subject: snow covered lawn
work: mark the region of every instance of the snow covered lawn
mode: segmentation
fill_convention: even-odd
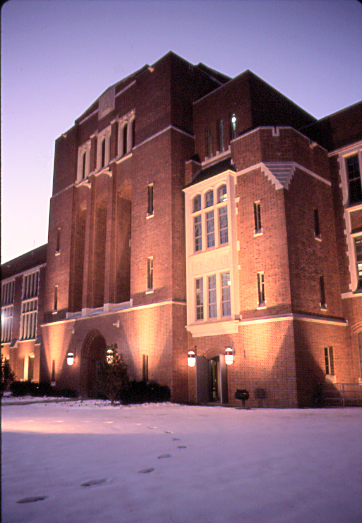
[[[59,403],[42,403],[22,405],[3,405],[2,410],[2,487],[3,523],[210,523],[276,522],[295,523],[362,523],[362,409],[277,410],[271,409],[247,410],[217,407],[202,407],[161,404],[113,407],[108,403],[93,401]]]

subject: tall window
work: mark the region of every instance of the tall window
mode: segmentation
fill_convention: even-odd
[[[36,337],[37,320],[38,298],[39,271],[35,271],[23,276],[23,286],[21,312],[21,339],[31,339]]]
[[[227,189],[226,184],[225,184],[220,187],[219,186],[218,193],[218,202],[221,203],[227,200]]]
[[[128,139],[127,141],[128,133],[128,127],[127,123],[126,123],[123,128],[123,149],[122,154],[125,155],[127,154],[128,150]]]
[[[335,375],[334,364],[334,360],[333,347],[325,347],[324,350],[325,359],[325,363],[326,375],[330,375],[334,376]]]
[[[198,195],[194,198],[193,203],[193,212],[197,212],[201,210],[201,195]]]
[[[14,296],[15,286],[15,279],[1,284],[1,291],[1,342],[7,342],[11,341],[12,337],[13,311]]]
[[[265,287],[264,272],[258,272],[257,276],[258,292],[258,305],[261,306],[265,305]]]
[[[228,243],[228,224],[227,207],[225,206],[226,207],[221,207],[219,210],[219,226],[220,240],[220,244],[223,244]]]
[[[105,138],[104,138],[101,143],[101,167],[103,167],[105,166],[106,152],[106,142]]]
[[[358,158],[358,154],[356,154],[347,158],[346,159],[346,163],[347,175],[349,186],[349,199],[350,203],[356,203],[362,200],[362,192],[360,170]]]
[[[82,158],[82,178],[83,180],[86,176],[86,159],[87,157],[86,152],[84,152]]]
[[[360,369],[360,376],[362,379],[362,331],[358,333],[358,343],[359,351]]]
[[[200,279],[196,279],[196,319],[199,320],[204,318],[204,310],[203,289],[203,278],[198,278]]]
[[[203,216],[199,215],[195,217],[194,218],[194,235],[195,247],[195,251],[199,251],[202,250],[202,217]]]
[[[208,128],[205,132],[205,138],[206,152],[206,156],[209,158],[213,157],[212,156],[212,139],[211,130],[209,129]]]
[[[230,285],[231,285],[230,278],[230,273],[229,272],[221,274],[222,301],[221,299],[222,311],[222,316],[230,316],[231,314],[231,308]]]
[[[61,228],[59,227],[57,228],[56,245],[56,254],[60,253],[60,244],[61,232]]]
[[[213,275],[208,277],[208,287],[209,309],[209,318],[216,318],[217,316],[217,309],[216,288],[216,275]]]
[[[236,137],[236,123],[237,121],[235,113],[234,113],[231,118],[231,139],[237,138]]]
[[[315,237],[319,239],[321,238],[320,229],[319,218],[319,214],[318,209],[315,209],[314,212],[314,229]]]
[[[362,288],[362,235],[361,237],[355,238],[355,243],[356,259],[357,267],[358,285],[358,289]]]
[[[153,290],[153,284],[154,286],[153,279],[153,257],[149,257],[147,260],[147,289],[149,290]]]
[[[53,310],[56,311],[58,310],[58,285],[55,285],[54,290],[54,306]]]
[[[260,233],[262,229],[261,222],[261,211],[260,202],[254,202],[254,232],[255,234]]]
[[[220,153],[224,151],[224,131],[223,120],[220,120],[219,123],[218,129],[219,147],[219,151]]]
[[[206,213],[206,217],[207,237],[207,246],[208,248],[213,247],[215,246],[215,242],[214,223],[214,211],[211,211]]]
[[[154,214],[153,199],[153,184],[149,184],[148,187],[148,208],[147,213],[149,216]]]
[[[326,309],[327,308],[326,301],[325,288],[324,277],[322,276],[321,275],[319,280],[320,290],[320,306],[322,309]]]
[[[205,206],[208,207],[213,206],[214,204],[214,202],[213,191],[211,190],[207,192],[205,196]]]

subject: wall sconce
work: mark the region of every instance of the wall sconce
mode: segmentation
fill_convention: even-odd
[[[188,351],[188,366],[190,367],[194,367],[196,363],[196,352],[192,350]]]
[[[67,355],[67,363],[70,367],[71,366],[74,364],[75,356],[75,351],[73,352],[68,352]]]
[[[106,360],[107,364],[112,364],[114,359],[114,351],[112,349],[108,349],[106,353]]]
[[[225,361],[226,365],[230,365],[233,364],[234,360],[234,348],[231,348],[229,347],[225,349]]]

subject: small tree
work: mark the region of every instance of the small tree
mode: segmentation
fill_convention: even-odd
[[[5,359],[1,354],[1,368],[0,391],[0,397],[2,397],[4,392],[6,391],[10,388],[11,382],[12,384],[15,380],[15,374],[12,370],[10,365],[9,360]]]
[[[107,347],[107,353],[104,359],[98,364],[96,378],[96,387],[97,393],[103,395],[110,400],[112,405],[114,405],[114,403],[121,391],[127,389],[129,382],[127,370],[127,366],[123,359],[122,355],[117,353],[117,344],[114,344]]]

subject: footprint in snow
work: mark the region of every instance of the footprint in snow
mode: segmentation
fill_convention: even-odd
[[[35,502],[43,500],[47,498],[47,496],[33,496],[35,497],[29,497],[23,498],[20,500],[16,502],[18,503],[28,503]]]
[[[185,445],[178,445],[177,448],[179,449],[183,449],[188,447]]]
[[[158,456],[158,459],[167,458],[172,457],[172,454],[168,453],[164,453],[166,454],[162,454]]]
[[[154,471],[156,469],[153,467],[149,467],[151,468],[142,469],[137,472],[139,473],[150,473]]]
[[[155,426],[151,427],[153,426],[147,427],[150,429],[157,429],[157,427]]]
[[[171,441],[180,441],[180,438],[175,437],[171,439],[173,440]]]
[[[172,431],[165,431],[166,434],[171,434],[174,432]]]
[[[104,483],[108,481],[107,478],[102,478],[98,479],[95,479],[82,483],[81,486],[88,487],[88,486],[99,485]]]

